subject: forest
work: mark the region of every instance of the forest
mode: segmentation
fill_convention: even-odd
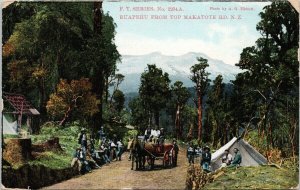
[[[194,87],[187,87],[180,81],[171,81],[168,74],[159,68],[159,63],[149,65],[141,75],[138,96],[130,98],[120,90],[119,86],[124,79],[124,73],[118,73],[118,64],[122,64],[122,57],[118,51],[115,42],[117,27],[112,17],[107,13],[103,13],[100,2],[45,3],[16,2],[3,9],[3,55],[2,59],[3,67],[3,92],[23,94],[41,113],[39,120],[40,126],[49,121],[54,122],[59,126],[64,127],[75,121],[95,132],[103,125],[111,134],[116,133],[127,125],[134,125],[142,134],[148,126],[166,129],[168,138],[175,138],[185,141],[193,140],[202,145],[207,144],[217,147],[225,144],[234,136],[248,138],[256,148],[268,158],[271,153],[276,153],[283,157],[296,157],[299,153],[299,85],[297,51],[299,47],[299,13],[286,1],[275,1],[270,5],[266,6],[259,15],[261,19],[256,26],[256,30],[262,35],[249,47],[245,47],[240,55],[240,60],[236,65],[242,70],[230,84],[224,84],[222,74],[211,80],[207,69],[210,63],[202,57],[195,58],[198,62],[190,68],[190,80],[194,83]],[[39,133],[39,129],[32,129],[34,133]],[[124,101],[129,101],[127,106]]]

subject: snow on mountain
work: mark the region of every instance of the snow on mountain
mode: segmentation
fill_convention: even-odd
[[[156,66],[169,74],[172,83],[178,80],[182,81],[186,87],[192,87],[193,85],[192,81],[188,78],[191,76],[190,69],[191,66],[197,63],[196,57],[202,57],[209,60],[208,61],[209,66],[207,70],[211,74],[209,78],[213,80],[217,75],[221,74],[225,83],[228,83],[229,81],[234,79],[236,74],[240,72],[238,68],[234,66],[226,64],[220,60],[213,59],[204,54],[200,53],[191,52],[180,56],[172,56],[164,55],[159,52],[154,52],[149,54],[143,55],[123,55],[122,60],[120,64],[118,64],[119,73],[121,73],[126,77],[120,86],[121,90],[126,93],[131,92],[137,92],[140,84],[140,76],[147,68],[147,64],[156,64]]]

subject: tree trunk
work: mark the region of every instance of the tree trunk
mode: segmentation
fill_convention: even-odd
[[[177,107],[175,122],[175,135],[177,138],[178,140],[180,137],[180,116],[179,118],[180,112],[180,108],[178,104]]]
[[[201,142],[202,138],[202,109],[201,94],[199,91],[197,94],[198,98],[197,96],[198,100],[197,101],[198,107],[198,142]]]
[[[103,75],[104,77],[103,71],[104,70],[96,72],[100,74],[93,77],[93,86],[94,84],[93,90],[97,96],[100,100],[100,102],[98,105],[99,112],[95,113],[93,117],[94,126],[93,131],[96,132],[103,124],[103,120],[102,116],[103,112],[103,101],[104,85],[104,80]]]
[[[94,132],[96,132],[103,124],[102,113],[103,115],[103,95],[104,91],[105,79],[104,71],[101,67],[96,73],[93,78],[95,80],[93,81],[94,87],[94,91],[99,99],[100,99],[100,103],[98,106],[99,112],[97,113],[93,116],[94,126]],[[102,31],[102,2],[98,1],[94,1],[94,11],[93,9],[94,15],[94,20],[93,25],[94,23],[94,32],[95,36],[101,35]]]
[[[159,126],[159,111],[155,111],[154,114],[155,124],[158,128]]]

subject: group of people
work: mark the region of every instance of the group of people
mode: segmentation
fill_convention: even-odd
[[[115,134],[112,139],[113,140],[107,139],[103,131],[103,127],[102,126],[98,133],[98,137],[99,141],[96,146],[94,138],[87,134],[87,131],[84,127],[81,131],[78,136],[78,143],[80,146],[75,150],[71,164],[72,167],[78,164],[78,171],[81,173],[91,172],[92,169],[97,169],[101,167],[100,165],[109,164],[112,160],[117,160],[121,161],[121,159],[124,149],[124,145],[120,139],[119,140]]]
[[[225,151],[221,159],[222,159],[222,163],[221,167],[233,167],[238,166],[240,165],[242,161],[242,157],[238,149],[239,148],[234,148],[234,150],[235,156],[233,157],[230,153],[228,149],[226,150]]]
[[[211,170],[210,166],[211,162],[212,156],[210,152],[210,148],[207,146],[204,147],[203,150],[199,147],[196,148],[193,144],[194,143],[190,142],[187,148],[187,156],[189,164],[194,164],[194,159],[197,154],[197,152],[200,157],[200,164],[203,170],[210,172]],[[233,167],[238,166],[240,165],[242,161],[242,157],[238,149],[239,148],[234,148],[234,154],[235,152],[234,158],[229,152],[229,150],[225,150],[221,159],[222,162],[221,167]]]
[[[146,142],[150,142],[156,144],[163,144],[164,142],[165,134],[163,133],[165,133],[163,128],[160,129],[156,128],[157,129],[149,127],[145,130],[145,132],[144,137]]]

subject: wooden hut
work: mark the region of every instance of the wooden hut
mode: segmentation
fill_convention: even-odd
[[[20,132],[20,128],[25,121],[26,119],[26,125],[28,128],[28,132],[33,133],[37,132],[39,129],[39,120],[38,118],[40,114],[38,110],[34,108],[30,102],[26,100],[25,96],[20,94],[8,93],[3,92],[3,96],[4,102],[4,107],[3,114],[8,115],[13,115],[13,116],[17,121],[17,130],[18,134]]]

